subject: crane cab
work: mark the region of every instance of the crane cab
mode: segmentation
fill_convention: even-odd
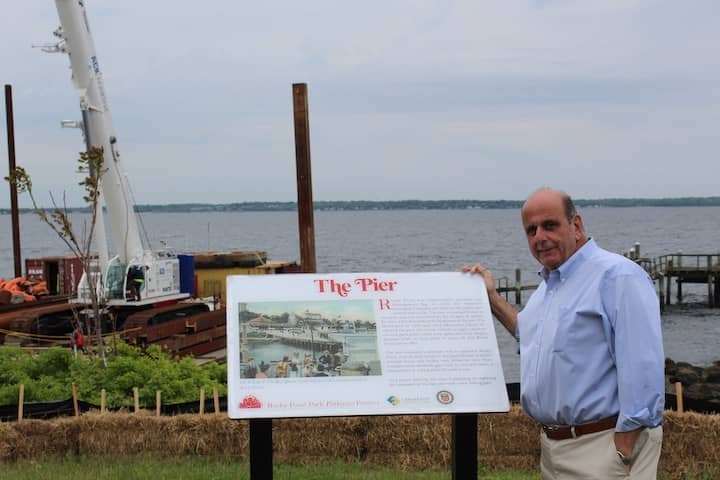
[[[170,300],[176,300],[190,297],[187,293],[180,293],[180,271],[178,258],[174,256],[160,257],[146,255],[141,259],[133,259],[129,264],[123,264],[118,256],[110,260],[107,268],[105,296],[107,304],[112,306],[131,305],[145,305]]]

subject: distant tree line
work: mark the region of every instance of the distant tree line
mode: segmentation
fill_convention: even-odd
[[[522,205],[524,200],[409,200],[387,201],[355,200],[357,201],[314,201],[314,208],[319,211],[418,210],[494,209],[519,209]],[[293,211],[297,209],[295,202],[271,202],[243,202],[220,204],[198,203],[181,203],[161,205],[149,204],[135,206],[137,212],[160,212],[177,213],[200,212],[256,212]],[[574,199],[575,203],[578,207],[659,207],[682,206],[720,206],[720,196],[711,197],[649,198]],[[89,212],[89,208],[69,208],[70,211]],[[0,214],[10,214],[10,209],[0,209]],[[20,209],[21,213],[30,212],[32,209]]]

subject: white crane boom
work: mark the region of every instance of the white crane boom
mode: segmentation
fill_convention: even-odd
[[[55,0],[61,24],[60,35],[64,41],[71,65],[73,83],[80,101],[80,108],[86,112],[88,139],[90,145],[104,148],[104,171],[101,178],[102,192],[104,197],[114,241],[121,261],[126,264],[131,258],[142,255],[143,248],[134,211],[134,206],[118,149],[110,111],[106,99],[102,74],[96,54],[85,11],[82,0]]]
[[[90,29],[83,0],[55,0],[61,26],[54,34],[61,39],[59,43],[43,49],[47,51],[67,53],[70,59],[73,83],[80,102],[88,145],[104,148],[104,170],[101,174],[100,185],[110,224],[113,242],[118,254],[108,264],[104,283],[106,300],[110,304],[122,305],[131,300],[132,304],[156,302],[162,300],[183,298],[189,295],[180,293],[179,280],[179,263],[176,256],[167,254],[160,256],[143,248],[133,202],[119,151],[111,115],[105,93],[103,78]],[[141,296],[137,289],[144,290]]]

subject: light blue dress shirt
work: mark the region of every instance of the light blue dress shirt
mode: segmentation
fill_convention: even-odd
[[[544,280],[519,314],[516,334],[519,339],[521,359],[521,402],[524,409],[531,417],[546,425],[578,425],[619,414],[616,431],[628,431],[643,427],[655,427],[661,424],[664,407],[664,359],[658,298],[648,274],[632,261],[598,247],[593,239],[589,240],[556,270],[539,272]]]

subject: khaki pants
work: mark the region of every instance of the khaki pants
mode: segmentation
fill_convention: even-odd
[[[613,429],[582,436],[576,439],[558,440],[548,439],[545,433],[541,433],[541,468],[543,480],[601,480],[616,479],[655,480],[657,475],[657,469],[662,443],[662,426],[650,429],[646,428],[640,434],[634,446],[632,457],[634,461],[630,470],[621,462],[616,452]]]

